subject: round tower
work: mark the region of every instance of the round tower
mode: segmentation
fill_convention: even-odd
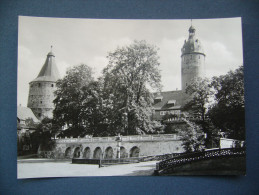
[[[55,56],[52,51],[47,54],[47,56],[46,60],[43,66],[36,79],[35,79],[29,83],[29,91],[28,102],[27,107],[31,108],[31,109],[35,115],[39,120],[41,120],[46,117],[51,118],[53,117],[54,103],[53,105],[54,96],[54,92],[56,89],[56,82],[60,77],[55,62]]]
[[[184,93],[187,87],[190,83],[191,83],[194,78],[200,77],[204,77],[205,75],[205,56],[201,42],[197,39],[196,38],[195,33],[195,29],[192,25],[189,29],[189,37],[187,41],[185,40],[184,44],[181,51],[182,51],[181,60],[181,75],[182,79],[181,82],[182,86],[182,90]]]

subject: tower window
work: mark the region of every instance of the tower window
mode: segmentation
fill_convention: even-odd
[[[42,101],[39,102],[42,104]]]
[[[41,85],[42,84],[38,83],[38,87],[41,87]]]
[[[54,87],[54,84],[51,84],[51,87]]]

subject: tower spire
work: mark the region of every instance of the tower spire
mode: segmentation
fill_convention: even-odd
[[[53,46],[51,44],[51,53],[52,51]]]

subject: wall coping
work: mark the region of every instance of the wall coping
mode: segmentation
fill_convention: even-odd
[[[181,139],[175,134],[161,134],[157,135],[138,135],[124,136],[120,136],[122,142],[137,141],[162,141],[177,140]],[[77,142],[75,143],[86,142],[117,142],[116,140],[117,136],[113,136],[111,137],[94,137],[76,138],[61,138],[57,139],[51,138],[54,140],[58,143],[70,143]]]

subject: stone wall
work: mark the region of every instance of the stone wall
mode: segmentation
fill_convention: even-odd
[[[38,81],[34,81],[36,82],[31,82],[30,85],[28,100],[28,105],[27,105],[33,112],[37,118],[41,120],[42,119],[45,117],[47,117],[52,118],[54,106],[53,101],[55,97],[54,96],[54,92],[56,89],[55,82],[49,82]]]
[[[121,136],[121,142],[115,141],[116,137],[87,138],[75,138],[59,139],[55,140],[55,146],[51,152],[38,151],[41,157],[58,158],[85,158],[96,159],[100,158],[113,159],[118,157],[118,154],[122,158],[151,156],[167,154],[174,153],[180,153],[184,152],[184,151],[181,145],[181,141],[176,135],[170,134],[165,135],[161,135],[133,136]]]
[[[182,78],[182,91],[185,92],[186,87],[190,84],[191,80],[195,78],[196,77],[202,77],[202,79],[205,75],[205,58],[204,54],[196,53],[192,53],[190,54],[186,54],[182,56],[182,63],[181,67],[182,74],[181,72]]]

